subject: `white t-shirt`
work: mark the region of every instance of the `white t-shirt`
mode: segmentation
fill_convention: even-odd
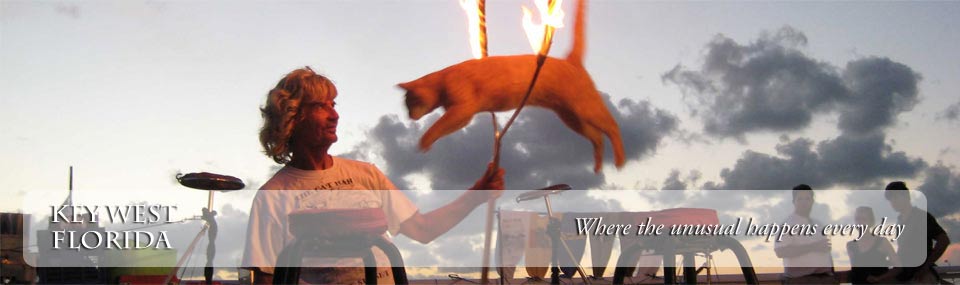
[[[398,190],[377,167],[369,163],[334,157],[332,167],[325,170],[302,170],[286,165],[259,189],[252,203],[245,247],[241,267],[246,268],[259,268],[266,273],[272,273],[278,255],[286,245],[292,244],[294,237],[289,231],[287,215],[297,210],[312,209],[335,209],[382,208],[387,219],[388,231],[391,235],[398,235],[400,224],[415,214],[418,210],[408,197]],[[387,265],[390,263],[380,263],[386,259],[379,250],[377,256],[378,264]],[[337,266],[354,266],[337,262]]]
[[[833,262],[831,253],[819,251],[811,251],[799,256],[787,258],[783,258],[784,276],[788,278],[802,277],[807,275],[833,272]],[[784,235],[783,240],[775,243],[775,248],[790,246],[811,244],[819,241],[826,240],[825,236],[818,234],[812,235]],[[792,213],[784,222],[790,225],[801,224],[819,224],[814,220]]]

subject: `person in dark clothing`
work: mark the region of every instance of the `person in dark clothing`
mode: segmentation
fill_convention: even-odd
[[[859,240],[854,240],[847,243],[847,250],[852,266],[848,281],[854,284],[868,284],[887,283],[893,281],[893,279],[900,271],[899,267],[901,266],[899,258],[890,241],[884,238],[869,234],[864,236]],[[873,226],[876,219],[872,208],[863,206],[856,209],[855,216],[855,223],[865,225]],[[890,270],[891,265],[894,269]]]
[[[897,240],[899,257],[904,266],[901,271],[896,277],[896,281],[919,284],[930,284],[939,282],[939,277],[934,269],[935,263],[944,253],[950,241],[946,232],[932,215],[925,211],[912,205],[907,186],[901,180],[889,183],[885,190],[885,197],[893,208],[899,213],[898,223],[907,227],[902,236]],[[925,230],[916,230],[925,227]]]

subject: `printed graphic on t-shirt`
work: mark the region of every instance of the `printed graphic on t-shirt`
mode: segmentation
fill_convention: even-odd
[[[354,185],[354,178],[348,178],[330,182],[321,184],[314,187],[313,190],[323,190],[346,189],[357,189]]]
[[[294,197],[294,204],[296,209],[343,209],[366,208],[381,208],[382,204],[381,199],[373,191],[349,190],[345,189],[355,189],[354,184],[355,178],[346,178],[340,180],[320,184],[312,188],[313,190],[302,191]]]

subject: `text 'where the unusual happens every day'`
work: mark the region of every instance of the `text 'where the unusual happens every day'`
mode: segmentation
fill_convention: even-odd
[[[659,224],[654,222],[652,217],[648,217],[645,221],[636,225],[619,223],[605,224],[602,216],[592,218],[575,218],[577,235],[609,236],[613,235],[626,236],[726,236],[765,236],[767,241],[773,240],[781,242],[784,236],[809,236],[813,235],[834,236],[852,236],[858,241],[868,233],[877,236],[887,237],[896,242],[905,230],[905,225],[899,224],[888,224],[888,218],[884,217],[880,223],[872,227],[864,224],[815,224],[765,223],[755,223],[754,218],[747,218],[744,226],[744,218],[739,216],[734,224]]]

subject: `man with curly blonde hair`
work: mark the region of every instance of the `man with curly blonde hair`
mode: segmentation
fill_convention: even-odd
[[[268,94],[265,106],[261,108],[264,121],[260,134],[260,140],[266,155],[284,166],[260,188],[252,204],[242,267],[253,269],[256,283],[270,283],[278,252],[293,241],[286,219],[288,214],[299,209],[328,209],[381,208],[386,216],[388,232],[392,235],[402,234],[421,243],[429,243],[460,222],[479,205],[503,195],[503,170],[489,168],[473,187],[448,204],[423,215],[409,199],[396,188],[378,168],[372,164],[333,156],[328,153],[330,146],[337,141],[337,127],[339,116],[335,108],[336,87],[330,80],[307,67],[287,74]],[[356,282],[360,280],[333,278],[321,282]],[[349,191],[276,191],[272,190],[353,190]],[[393,278],[387,269],[381,278]]]

